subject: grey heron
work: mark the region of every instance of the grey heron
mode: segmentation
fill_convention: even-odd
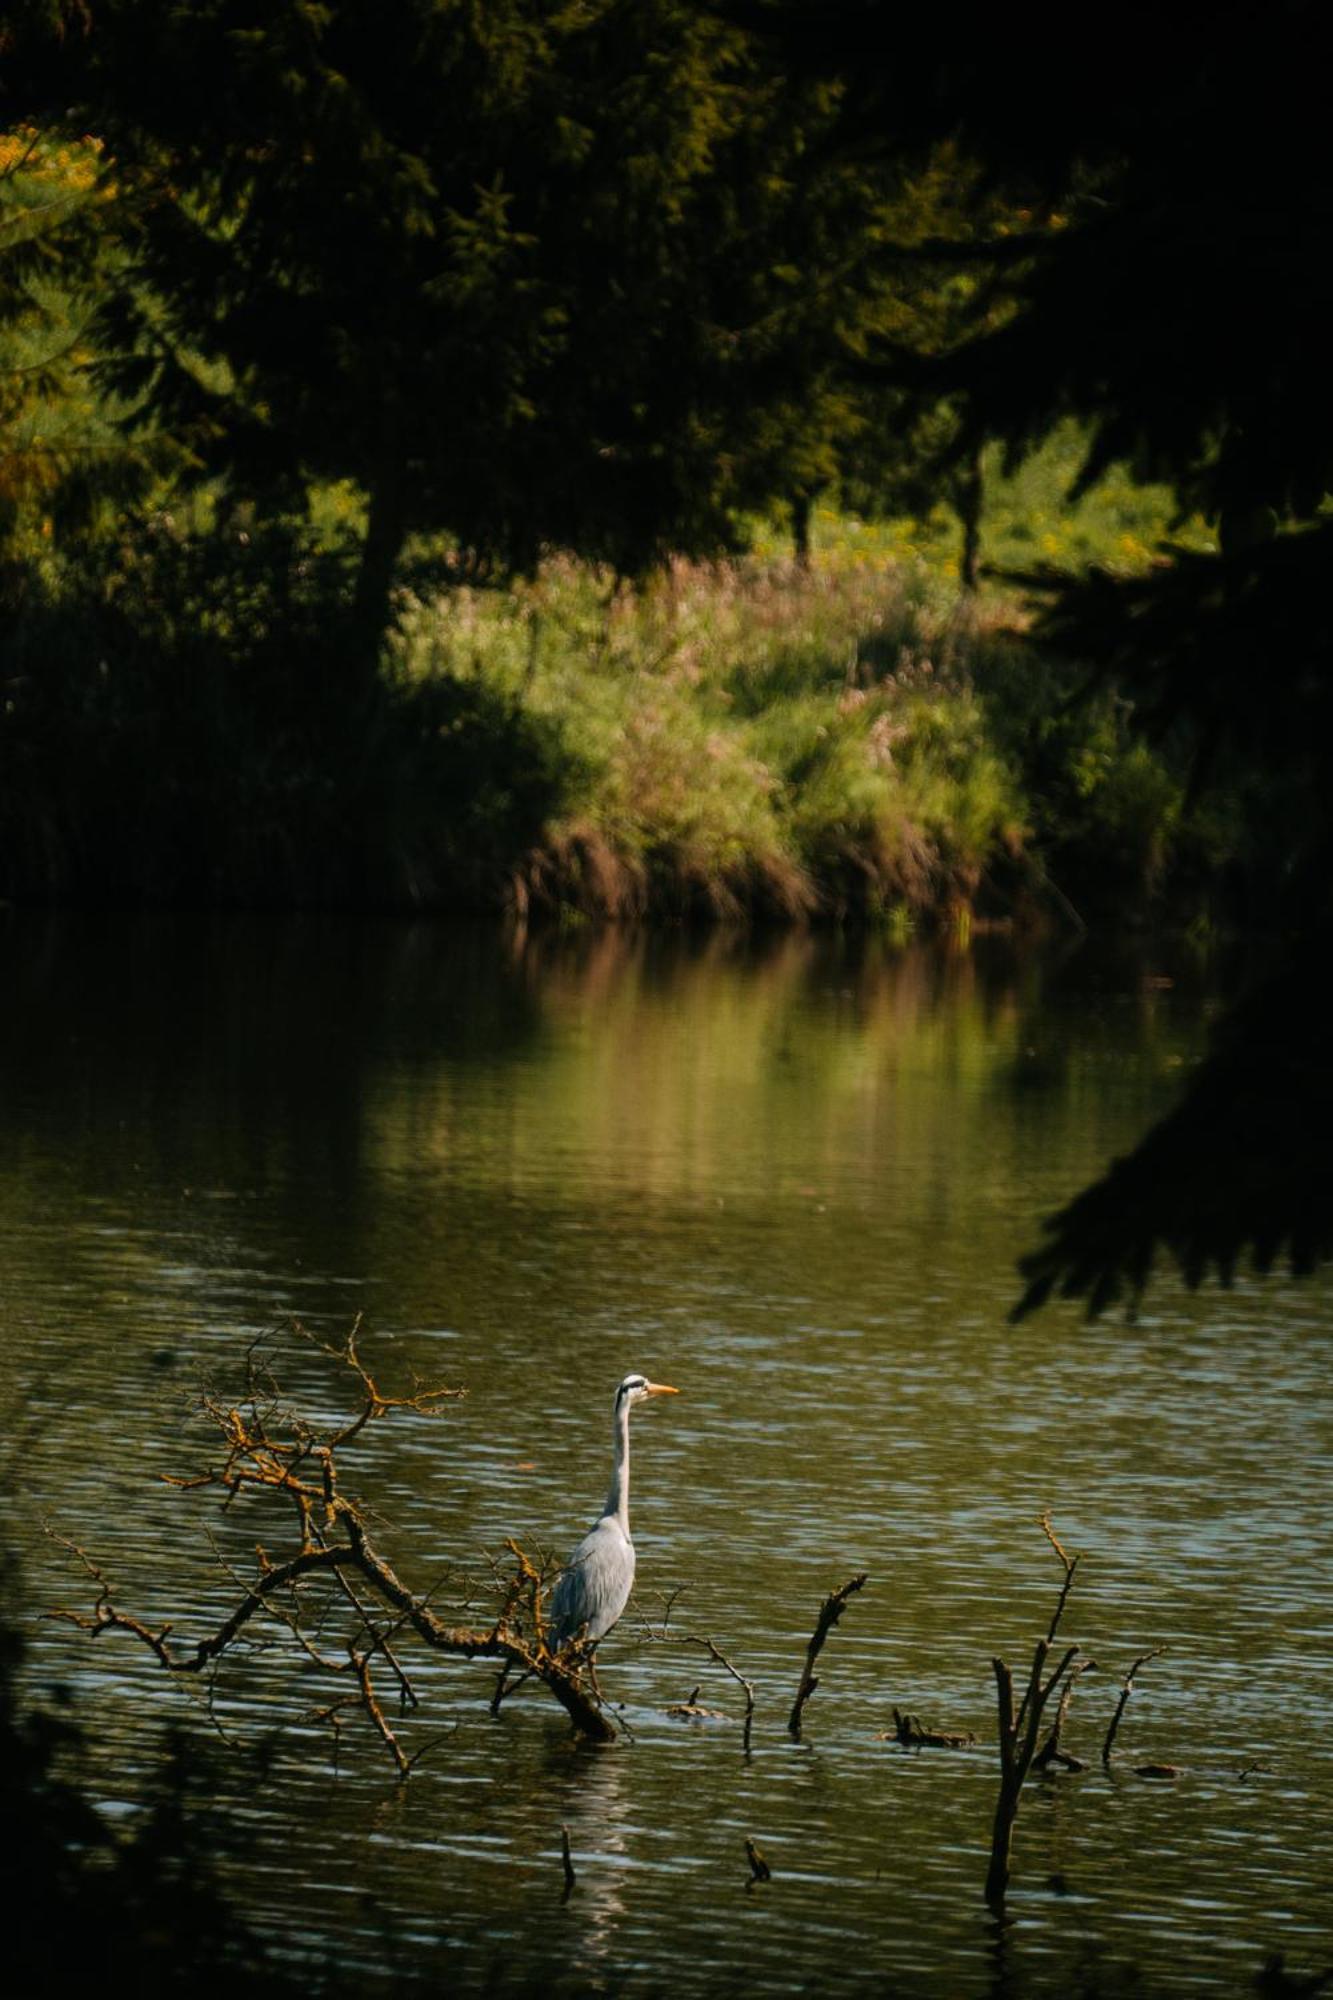
[[[612,1478],[603,1513],[574,1551],[554,1586],[547,1611],[546,1639],[553,1651],[578,1638],[593,1648],[618,1622],[628,1601],[635,1575],[635,1552],[629,1525],[629,1418],[632,1405],[655,1396],[680,1393],[669,1385],[651,1382],[640,1373],[630,1373],[616,1390],[613,1415],[614,1459]]]

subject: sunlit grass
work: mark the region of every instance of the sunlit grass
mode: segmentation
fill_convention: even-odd
[[[1127,573],[1141,571],[1154,561],[1164,540],[1206,550],[1216,545],[1212,530],[1195,516],[1181,517],[1173,493],[1165,486],[1137,483],[1124,466],[1114,467],[1089,491],[1073,501],[1070,496],[1083,463],[1084,437],[1073,423],[1062,426],[1017,468],[1006,474],[998,445],[985,452],[981,558],[986,570],[999,577],[1047,566],[1076,571],[1095,565]],[[942,503],[923,517],[864,519],[839,508],[830,495],[812,514],[812,550],[821,567],[842,570],[908,563],[922,566],[939,583],[957,583],[963,532],[956,513]],[[791,546],[783,522],[756,523],[753,543],[759,555],[783,556]]]
[[[559,726],[572,762],[567,798],[529,868],[528,884],[547,900],[602,903],[615,913],[652,904],[713,913],[924,910],[971,898],[992,851],[1021,847],[1023,811],[1016,777],[990,741],[969,671],[982,627],[957,622],[955,594],[919,567],[822,564],[803,570],[789,562],[757,560],[717,565],[680,564],[636,590],[566,561],[551,561],[532,582],[501,592],[462,590],[405,605],[399,640],[400,670],[409,678],[444,675],[478,679],[523,710]]]
[[[147,900],[181,898],[199,880],[224,899],[517,907],[579,924],[594,916],[859,918],[900,940],[941,918],[957,930],[1050,906],[1050,867],[1097,878],[1093,893],[1130,900],[1151,895],[1179,852],[1185,789],[1161,754],[1133,741],[1133,716],[1112,691],[1085,699],[1077,664],[1051,662],[1030,648],[1023,597],[995,574],[973,595],[959,590],[957,527],[942,508],[924,522],[873,523],[827,512],[816,519],[812,561],[801,566],[777,530],[757,528],[749,557],[710,564],[679,561],[635,585],[567,557],[551,556],[534,575],[492,587],[443,581],[400,592],[384,683],[366,713],[309,707],[308,658],[331,641],[364,530],[362,496],[347,485],[320,488],[307,519],[222,527],[207,495],[180,515],[161,510],[138,542],[102,549],[101,568],[50,559],[9,640],[9,893],[132,893]],[[1078,465],[1075,440],[1057,441],[1010,482],[990,478],[982,549],[995,570],[1020,546],[1023,560],[1143,566],[1171,525],[1164,499],[1113,479],[1072,509],[1060,499]],[[142,759],[170,776],[140,821],[126,822],[115,796]],[[416,578],[456,576],[459,553],[436,543],[411,551]],[[1226,827],[1211,831],[1207,868],[1228,852]]]
[[[1035,569],[1143,571],[1170,541],[1209,545],[1205,524],[1179,519],[1170,494],[1114,471],[1075,503],[1068,498],[1082,463],[1082,438],[1071,425],[1008,476],[993,452],[986,462],[980,594],[960,592],[961,527],[943,505],[922,520],[866,521],[828,507],[815,510],[810,563],[798,565],[782,523],[753,523],[749,557],[713,565],[679,562],[637,588],[567,559],[551,559],[534,578],[501,590],[466,588],[405,599],[396,645],[398,671],[409,686],[438,675],[474,681],[553,732],[565,758],[562,802],[513,881],[517,900],[575,913],[689,912],[859,915],[905,937],[927,916],[1003,915],[1061,852],[1113,895],[1151,896],[1183,827],[1184,784],[1159,752],[1133,740],[1132,716],[1112,694],[1074,701],[1078,672],[1035,657],[1025,639],[1028,611],[1015,577]]]

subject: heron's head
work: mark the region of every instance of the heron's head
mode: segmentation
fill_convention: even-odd
[[[674,1395],[679,1393],[674,1387],[650,1381],[640,1373],[630,1373],[623,1379],[616,1393],[616,1412],[623,1406],[629,1406],[652,1397]]]

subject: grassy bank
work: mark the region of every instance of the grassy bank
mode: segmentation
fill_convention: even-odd
[[[132,538],[63,564],[54,554],[13,571],[0,647],[0,895],[23,901],[508,909],[558,918],[863,919],[904,933],[923,922],[1019,919],[1087,903],[1137,911],[1174,886],[1192,896],[1228,855],[1225,827],[1187,819],[1172,757],[1135,742],[1114,692],[1085,693],[1079,668],[1034,653],[1018,596],[1000,585],[960,598],[952,517],[872,526],[829,512],[816,516],[814,561],[800,568],[771,530],[743,562],[673,566],[636,588],[566,559],[506,587],[440,586],[438,553],[422,551],[377,683],[357,679],[341,649],[361,522],[331,494],[316,524],[179,523],[161,515]],[[1111,483],[1072,512],[1062,502],[1077,443],[1067,440],[1013,482],[991,481],[986,546],[994,560],[1143,563],[1165,519],[1164,497]]]
[[[778,561],[703,567],[679,564],[637,592],[568,563],[552,563],[533,581],[500,594],[467,590],[405,605],[395,656],[402,687],[468,682],[557,736],[566,759],[561,796],[537,840],[511,871],[507,892],[519,907],[625,916],[657,910],[676,914],[869,915],[905,924],[922,912],[970,905],[990,864],[1023,850],[1024,803],[1016,772],[992,742],[970,670],[989,637],[923,569],[827,565],[807,571]]]
[[[959,595],[959,521],[942,505],[925,519],[866,523],[829,507],[815,511],[812,564],[801,569],[778,528],[760,525],[749,559],[711,567],[679,565],[635,592],[566,562],[505,593],[465,590],[406,601],[394,656],[399,685],[471,684],[554,734],[568,763],[542,835],[511,872],[507,894],[518,907],[561,912],[767,914],[863,919],[904,931],[926,922],[1068,920],[1073,904],[1088,915],[1212,917],[1218,869],[1233,856],[1225,810],[1186,811],[1186,744],[1152,749],[1134,736],[1129,709],[1112,688],[1091,688],[1079,662],[1054,660],[1031,646],[1024,598],[1004,575],[1037,565],[1142,570],[1171,522],[1171,496],[1115,474],[1071,507],[1067,498],[1082,448],[1073,430],[1061,433],[1010,479],[989,463],[984,548],[994,574],[977,597]],[[1174,524],[1187,542],[1204,538],[1200,524]]]

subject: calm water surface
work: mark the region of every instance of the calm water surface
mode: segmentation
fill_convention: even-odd
[[[508,1535],[563,1552],[595,1516],[608,1478],[612,1389],[632,1366],[682,1389],[634,1419],[637,1604],[603,1651],[603,1683],[633,1734],[609,1751],[580,1749],[550,1699],[529,1689],[492,1720],[485,1663],[427,1663],[407,1744],[436,1743],[406,1788],[374,1745],[345,1732],[337,1764],[311,1716],[330,1691],[278,1647],[235,1661],[216,1688],[217,1717],[242,1745],[273,1738],[262,1785],[239,1752],[222,1760],[218,1804],[241,1838],[226,1867],[248,1914],[292,1954],[329,1951],[367,1985],[389,1965],[425,1965],[440,1991],[930,1994],[1245,1991],[1268,1951],[1307,1971],[1333,1962],[1333,1512],[1333,1287],[1268,1283],[1190,1299],[1165,1280],[1136,1324],[1086,1325],[1063,1306],[1011,1330],[1015,1258],[1049,1212],[1167,1105],[1202,1049],[1214,997],[1189,969],[1148,960],[897,953],[824,940],[673,942],[610,937],[531,944],[442,927],[7,921],[0,1007],[0,1382],[11,1436],[22,1433],[11,1519],[32,1610],[90,1596],[43,1523],[94,1551],[128,1608],[200,1631],[235,1595],[209,1547],[245,1567],[257,1540],[280,1547],[272,1517],[228,1517],[157,1479],[203,1463],[199,1382],[233,1383],[246,1342],[294,1315],[333,1340],[363,1313],[367,1357],[390,1388],[419,1375],[469,1389],[436,1420],[389,1420],[359,1440],[345,1477],[376,1506],[379,1540],[411,1582],[458,1603]],[[980,1901],[994,1789],[991,1654],[1019,1661],[1049,1617],[1060,1570],[1034,1523],[1044,1508],[1082,1563],[1066,1628],[1101,1664],[1080,1686],[1066,1739],[1094,1768],[1031,1787],[1018,1825],[1009,1927],[1000,1935]],[[124,1824],[140,1809],[160,1722],[198,1712],[135,1648],[32,1619],[29,1682],[73,1690],[99,1803]],[[783,1727],[821,1597],[859,1569],[871,1579],[831,1639],[801,1745]],[[755,1684],[758,1714],[747,1758],[737,1689],[698,1651],[648,1636],[673,1591],[672,1631],[712,1636]],[[278,1338],[274,1366],[291,1396],[332,1415],[347,1402],[317,1353]],[[882,1740],[895,1704],[982,1739],[975,1750],[909,1754]],[[1095,1763],[1122,1672],[1158,1644],[1127,1713],[1117,1775]],[[726,1719],[687,1724],[664,1713],[695,1687]],[[560,1825],[568,1826],[580,1885],[561,1903]],[[774,1880],[748,1892],[747,1835],[768,1855]],[[1133,1776],[1150,1759],[1182,1767],[1173,1783]]]

